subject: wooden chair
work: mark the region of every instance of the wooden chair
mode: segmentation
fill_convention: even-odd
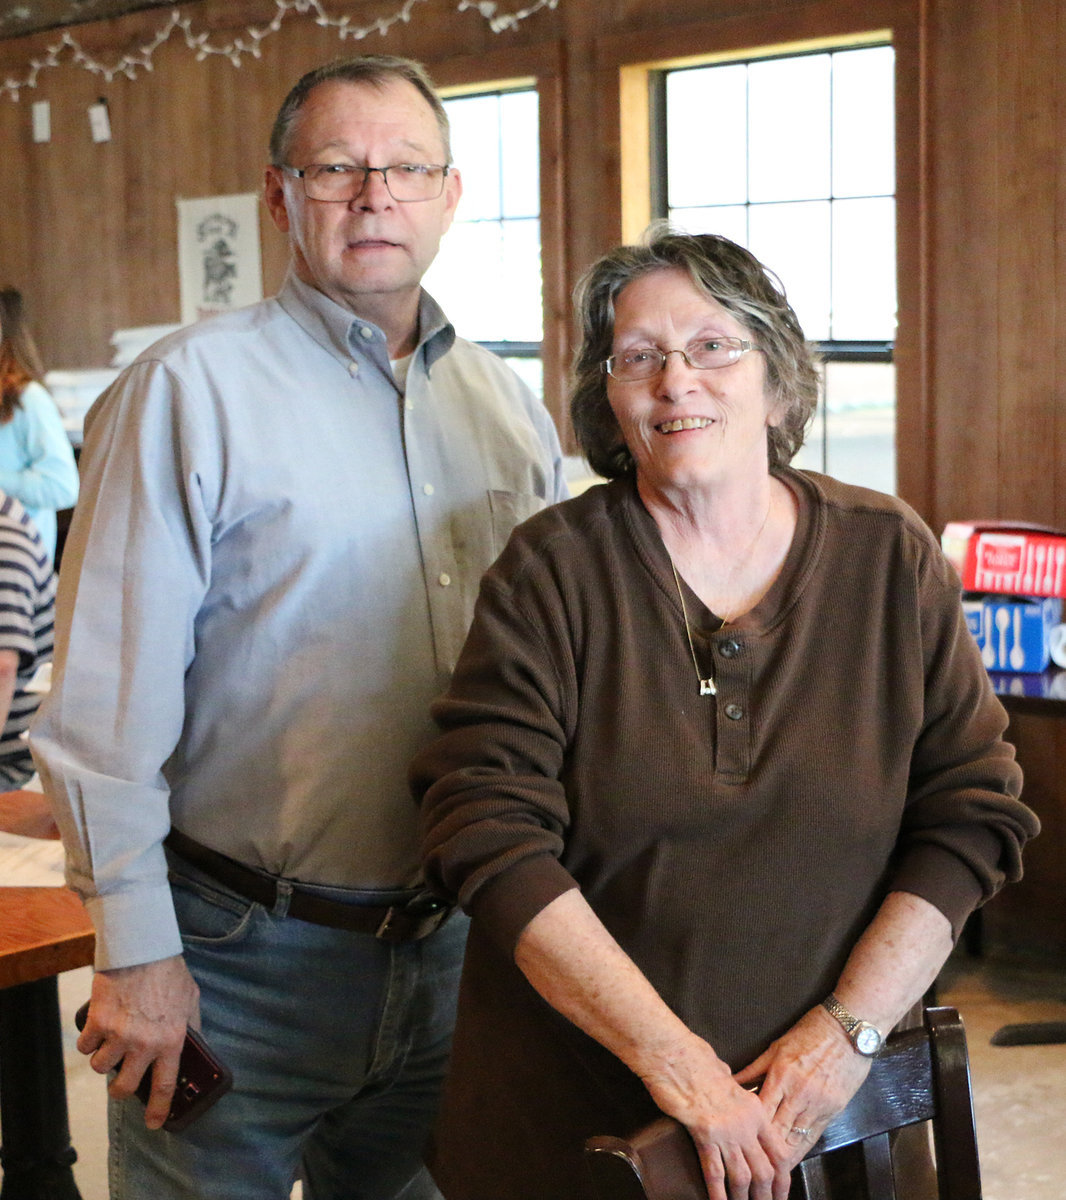
[[[913,1185],[895,1176],[889,1140],[894,1131],[929,1120],[932,1125],[939,1200],[981,1200],[981,1185],[965,1034],[957,1010],[939,1006],[924,1010],[924,1026],[891,1036],[884,1051],[874,1061],[867,1081],[798,1167],[798,1188],[806,1200],[913,1200]],[[605,1200],[705,1200],[706,1195],[694,1147],[682,1125],[663,1117],[630,1139],[599,1137],[586,1142],[586,1161],[595,1195]],[[841,1171],[842,1158],[850,1170]],[[831,1154],[852,1147],[842,1155]]]
[[[868,1080],[799,1166],[799,1173],[807,1200],[835,1200],[825,1157],[829,1152],[848,1146],[857,1147],[865,1180],[865,1193],[847,1192],[873,1200],[910,1200],[905,1183],[896,1179],[890,1149],[891,1132],[921,1122],[931,1121],[939,1200],[982,1200],[980,1172],[965,1033],[957,1010],[941,1006],[924,1010],[924,1027],[893,1035],[882,1055],[875,1059]]]

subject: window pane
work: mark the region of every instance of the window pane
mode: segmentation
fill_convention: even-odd
[[[667,100],[668,185],[671,206],[677,207],[743,203],[747,198],[747,67],[743,64],[686,70],[669,73],[666,84]]]
[[[750,200],[755,201],[828,197],[830,193],[830,149],[828,140],[830,105],[830,55],[823,54],[755,62],[749,65],[750,159]]]
[[[444,101],[450,120],[453,159],[462,176],[463,192],[458,212],[462,221],[500,217],[501,171],[499,108],[497,95],[485,95]]]
[[[456,221],[443,239],[438,256],[424,276],[424,286],[438,301],[460,334],[470,340],[497,340],[496,320],[502,261],[499,224],[495,222],[464,222]]]
[[[740,244],[747,244],[747,205],[734,205],[718,207],[670,209],[670,221],[683,231],[694,234],[711,233],[724,236]]]
[[[480,340],[540,341],[542,337],[542,277],[540,251],[540,222],[535,219],[506,221],[503,225],[500,266],[501,274],[496,302],[497,334]]]
[[[748,247],[756,257],[773,270],[784,284],[790,302],[795,310],[808,339],[823,339],[828,336],[830,325],[830,205],[828,201],[788,204],[753,205],[750,210],[750,236]]]
[[[890,195],[895,191],[894,54],[892,47],[882,46],[838,53],[833,56],[833,191],[835,196]]]
[[[456,222],[443,240],[440,253],[425,277],[425,288],[438,299],[459,332],[468,339],[480,341],[541,341],[542,317],[539,220],[507,222]]]
[[[536,89],[451,98],[445,101],[452,129],[453,155],[463,179],[463,194],[453,225],[442,241],[439,254],[425,276],[425,287],[438,301],[461,335],[475,341],[499,343],[540,343],[543,328],[539,206],[539,115]],[[542,389],[542,369],[538,360],[529,369]]]
[[[826,467],[828,473],[841,480],[891,493],[895,491],[895,369],[893,364],[832,362],[826,364],[826,406],[827,452]]]
[[[538,398],[543,399],[544,390],[543,383],[543,364],[540,358],[523,358],[505,357],[504,361],[532,391]]]
[[[824,432],[824,415],[819,408],[811,425],[803,445],[792,460],[791,465],[802,470],[811,470],[826,474]]]
[[[689,232],[718,232],[748,247],[780,277],[808,338],[816,341],[892,343],[896,330],[895,233],[894,51],[891,46],[873,46],[666,72],[667,213],[673,223]],[[827,363],[826,404],[821,407],[795,463],[888,491],[895,489],[894,411],[895,377],[891,364],[852,361]],[[716,152],[704,165],[687,152],[712,113],[727,116],[715,138]],[[733,149],[746,103],[747,149]],[[747,171],[747,191],[741,186],[741,167]]]
[[[896,332],[895,243],[895,206],[892,198],[844,200],[835,202],[833,208],[833,305],[832,338],[839,340],[894,340]]]
[[[539,217],[539,127],[538,96],[534,90],[503,94],[500,98],[500,137],[502,164],[502,216],[508,218]]]

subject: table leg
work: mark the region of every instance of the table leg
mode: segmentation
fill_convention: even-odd
[[[82,1200],[70,1168],[77,1157],[70,1140],[57,979],[52,977],[0,990],[0,1131],[3,1135],[0,1156],[3,1172],[0,1200]]]

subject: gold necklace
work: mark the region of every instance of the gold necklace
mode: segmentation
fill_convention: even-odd
[[[699,686],[699,696],[713,696],[717,694],[717,687],[713,675],[702,676],[695,648],[680,579],[671,555],[666,549],[682,611],[686,635]],[[745,556],[749,561],[753,556],[768,522],[769,515],[773,506],[773,496],[772,491],[763,521]],[[728,624],[732,617],[721,617],[721,628]]]
[[[717,691],[716,684],[713,676],[702,677],[696,655],[684,597],[676,568],[671,558],[670,563],[682,610],[685,628],[691,655],[700,689],[700,696],[715,695]]]

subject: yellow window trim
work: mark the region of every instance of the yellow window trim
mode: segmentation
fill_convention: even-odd
[[[650,107],[650,80],[653,73],[682,68],[847,48],[892,43],[892,30],[886,29],[756,47],[752,49],[674,57],[650,62],[622,66],[619,71],[621,203],[622,236],[625,243],[637,242],[651,220],[651,182],[652,158]]]

